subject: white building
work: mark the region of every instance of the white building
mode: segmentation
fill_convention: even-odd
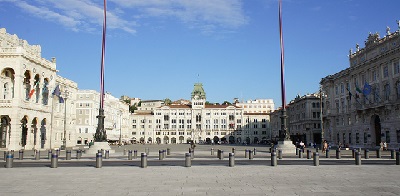
[[[191,98],[191,104],[187,105],[162,105],[153,109],[153,113],[146,113],[136,112],[131,115],[132,125],[132,133],[131,137],[140,142],[169,144],[170,143],[185,143],[193,141],[197,143],[199,142],[212,143],[220,142],[239,143],[245,142],[250,143],[257,143],[263,140],[267,140],[269,128],[269,113],[245,113],[244,109],[234,105],[206,105],[206,95],[201,83],[195,83]]]
[[[274,103],[272,99],[256,99],[254,100],[249,100],[245,102],[240,103],[238,102],[235,104],[236,106],[244,109],[245,113],[269,113],[273,111],[275,106],[274,107]]]
[[[70,131],[74,126],[74,120],[75,116],[73,112],[69,115],[65,115],[65,111],[69,112],[74,110],[72,105],[69,104],[75,101],[70,99],[77,89],[77,84],[67,79],[57,76],[56,63],[56,59],[48,60],[41,57],[41,49],[40,45],[29,45],[26,40],[19,39],[17,35],[8,34],[4,28],[0,28],[0,33],[0,114],[1,121],[0,136],[0,149],[8,150],[57,148],[64,144],[64,139],[67,147],[73,145],[71,141],[75,135]],[[57,96],[53,95],[57,86]],[[60,104],[60,97],[64,97],[62,100]]]
[[[99,115],[100,99],[100,93],[96,91],[92,90],[79,90],[76,95],[76,144],[78,145],[82,144],[86,144],[91,141],[92,141],[98,125],[98,121],[97,116]],[[106,131],[108,141],[111,142],[119,143],[120,139],[123,142],[128,140],[128,136],[129,110],[129,104],[114,97],[110,94],[106,93],[104,97],[104,128]]]

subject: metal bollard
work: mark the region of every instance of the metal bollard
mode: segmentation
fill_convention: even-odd
[[[163,150],[159,150],[159,160],[163,160]],[[190,152],[189,151],[189,153],[190,153]]]
[[[400,165],[400,152],[396,152],[396,165]]]
[[[245,150],[245,158],[248,158],[248,151],[250,150],[246,149]]]
[[[277,166],[277,161],[276,152],[272,151],[271,156],[271,166]]]
[[[185,167],[191,167],[191,153],[185,153]]]
[[[219,148],[217,151],[217,158],[220,159],[221,151]]]
[[[129,150],[128,153],[128,160],[132,160],[132,150]]]
[[[376,154],[377,158],[381,158],[381,150],[379,148],[377,151],[376,149]]]
[[[278,151],[278,158],[281,159],[282,159],[282,150],[280,148]]]
[[[167,155],[170,155],[170,148],[167,148]]]
[[[357,165],[361,165],[361,153],[357,151],[355,153],[355,164]]]
[[[336,159],[341,159],[341,150],[340,149],[336,149]]]
[[[7,153],[5,160],[6,161],[5,168],[12,168],[13,166],[13,154],[11,153]]]
[[[296,155],[299,155],[299,148],[296,148]]]
[[[255,147],[253,151],[253,152],[255,156],[257,151]]]
[[[247,151],[249,152],[249,160],[252,160],[254,155],[253,156],[253,151],[251,150]]]
[[[48,159],[50,160],[51,159],[52,151],[53,150],[48,150]]]
[[[127,150],[127,149],[124,149],[123,154],[125,157]]]
[[[313,160],[314,166],[319,166],[319,153],[318,152],[314,152],[313,155]]]
[[[298,152],[298,157],[301,158],[303,158],[303,154],[300,148]]]
[[[19,150],[19,160],[23,160],[23,156],[24,152],[23,150]]]
[[[311,150],[308,149],[307,152],[307,159],[311,159]]]
[[[352,150],[352,158],[355,158],[355,151],[357,150],[353,149]]]
[[[214,155],[214,150],[215,149],[211,148],[211,155]]]
[[[147,154],[145,153],[141,153],[141,168],[146,168],[147,166]]]
[[[324,157],[329,158],[330,158],[329,149],[327,149],[326,152],[326,156]]]
[[[40,152],[41,151],[37,150],[35,156],[35,160],[40,160]]]
[[[96,155],[96,168],[101,168],[102,166],[102,153],[100,152],[99,151]]]
[[[134,153],[133,158],[136,159],[137,159],[137,150],[134,150]]]
[[[52,152],[51,163],[51,168],[57,168],[58,166],[58,155],[55,151],[53,154]]]
[[[232,148],[232,153],[235,153],[235,148]]]
[[[109,159],[109,150],[106,150],[105,153],[105,159]]]
[[[66,153],[66,160],[71,160],[71,150],[67,150]]]
[[[395,150],[393,149],[391,149],[391,159],[395,159]]]
[[[364,152],[364,157],[365,159],[369,159],[369,149],[365,149]]]
[[[219,159],[222,160],[224,159],[224,154],[223,150],[220,150],[220,155]]]
[[[235,163],[235,160],[234,153],[229,153],[229,167],[234,167]]]

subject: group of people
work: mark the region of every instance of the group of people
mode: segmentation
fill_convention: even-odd
[[[387,150],[387,143],[385,142],[381,142],[380,145],[380,149],[383,150]]]

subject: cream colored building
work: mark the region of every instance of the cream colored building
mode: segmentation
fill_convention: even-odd
[[[100,93],[96,91],[92,90],[79,90],[76,95],[76,141],[77,145],[87,144],[88,142],[92,141],[98,125],[98,121],[97,116],[99,115],[100,99]],[[104,125],[104,129],[106,130],[107,138],[109,142],[119,143],[120,139],[123,142],[127,141],[129,136],[129,129],[128,131],[130,113],[129,112],[129,104],[114,97],[110,93],[106,93],[104,97],[104,114],[105,118]]]
[[[241,143],[245,142],[250,143],[257,143],[267,139],[268,135],[267,132],[269,128],[269,113],[245,113],[244,109],[233,105],[206,105],[206,94],[201,83],[195,83],[191,96],[191,104],[185,105],[164,105],[154,108],[152,113],[135,112],[131,115],[132,127],[131,139],[138,142],[171,144],[180,143],[187,143],[193,141],[197,143]]]
[[[236,106],[239,107],[243,108],[246,113],[269,113],[273,111],[274,111],[275,108],[274,103],[272,99],[257,99],[253,100],[249,100],[245,102],[240,103],[240,102],[235,103]]]
[[[400,59],[400,40],[399,29],[392,33],[387,27],[386,34],[382,37],[377,33],[374,34],[370,33],[365,43],[365,47],[361,49],[357,43],[355,51],[350,50],[349,55],[349,59],[350,67],[337,73],[323,78],[320,83],[326,97],[324,101],[327,106],[324,111],[324,129],[329,131],[325,131],[325,137],[335,144],[341,143],[344,145],[366,147],[374,147],[379,146],[381,142],[386,142],[389,148],[400,148],[400,73],[399,69]]]
[[[68,103],[73,103],[74,99],[69,99],[77,91],[77,84],[70,80],[61,77],[57,75],[56,64],[56,59],[47,60],[41,57],[41,49],[40,45],[30,45],[26,40],[20,39],[16,34],[12,35],[6,32],[6,29],[0,28],[0,84],[1,88],[0,95],[0,116],[1,120],[0,137],[0,149],[10,150],[29,149],[40,149],[57,148],[64,144],[65,138],[67,147],[74,144],[70,141],[74,138],[73,130],[75,118],[73,112],[69,115],[65,115],[65,107],[67,112],[74,111],[73,106]],[[57,86],[60,90],[59,96],[52,95]],[[59,97],[64,97],[64,102],[60,104]]]

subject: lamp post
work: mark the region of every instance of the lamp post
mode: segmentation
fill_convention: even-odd
[[[64,99],[64,110],[65,108],[64,112],[65,110],[64,115],[64,130],[63,145],[62,149],[66,149],[66,134],[67,130],[66,132],[67,127],[66,129],[67,123],[67,100],[69,95],[69,91],[67,90],[65,90],[64,96],[66,96],[62,99]]]
[[[122,111],[119,111],[120,119],[120,132],[119,141],[119,145],[122,146]]]
[[[324,141],[324,135],[323,120],[323,111],[322,102],[323,104],[322,96],[323,98],[322,86],[320,86],[320,93],[319,91],[320,97],[320,116],[321,132],[321,149],[323,149]]]

